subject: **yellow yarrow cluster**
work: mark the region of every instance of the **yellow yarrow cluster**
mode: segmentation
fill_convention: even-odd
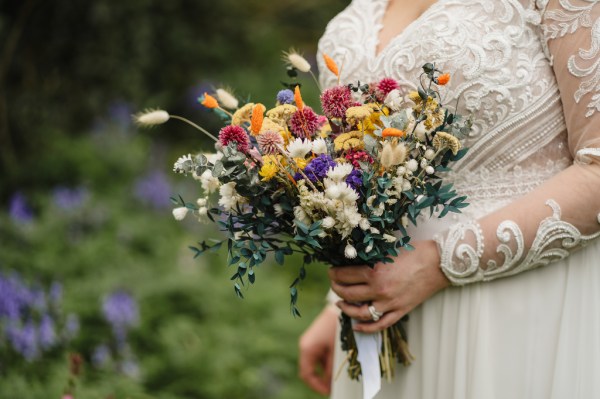
[[[431,97],[428,97],[423,110],[423,101],[417,91],[412,91],[414,92],[409,93],[409,97],[415,104],[414,111],[419,115],[422,111],[427,118],[424,122],[424,126],[425,126],[427,130],[432,130],[438,127],[443,123],[445,115],[444,111],[441,109],[437,100]]]
[[[454,136],[448,133],[444,132],[437,132],[432,142],[434,148],[438,151],[443,148],[449,148],[455,156],[462,146],[459,140]]]
[[[279,171],[279,164],[277,161],[279,156],[269,155],[265,155],[262,157],[263,165],[260,170],[258,174],[262,177],[262,181],[268,181],[275,177]]]
[[[235,112],[232,117],[232,125],[240,126],[246,122],[250,122],[254,105],[254,103],[247,103]]]
[[[346,118],[347,122],[351,125],[355,125],[361,122],[370,117],[372,112],[372,108],[367,105],[357,106],[351,107],[346,110]]]
[[[363,133],[356,131],[350,131],[352,132],[344,133],[340,134],[334,141],[334,147],[335,151],[347,151],[353,149],[357,149],[359,150],[364,149]]]
[[[367,118],[357,125],[358,129],[366,134],[373,135],[375,130],[383,128],[383,124],[379,118],[383,115],[388,115],[390,111],[386,108],[382,111],[379,105],[374,103],[370,103],[365,105],[371,108],[372,112],[370,114],[368,118]]]
[[[286,126],[293,114],[297,111],[297,107],[289,104],[283,104],[268,110],[266,114],[268,118],[272,120],[276,123],[283,127]]]

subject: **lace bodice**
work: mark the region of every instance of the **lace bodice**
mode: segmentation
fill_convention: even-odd
[[[464,142],[470,149],[466,156],[456,164],[447,179],[453,182],[458,191],[467,195],[472,205],[464,211],[474,222],[531,193],[556,176],[572,173],[573,158],[597,159],[600,125],[600,24],[598,17],[600,6],[596,0],[439,0],[376,55],[378,37],[388,0],[354,0],[346,9],[330,22],[318,47],[342,65],[341,83],[373,82],[384,77],[394,77],[407,90],[413,90],[424,63],[435,62],[436,66],[452,75],[451,82],[442,94],[445,104],[458,103],[459,113],[473,114],[473,130]],[[466,237],[464,225],[447,246],[449,263],[468,260],[454,248],[462,243],[477,247],[476,239]],[[585,231],[597,231],[596,216],[600,210],[599,200],[588,200],[573,206],[591,206]],[[545,200],[561,197],[549,192],[550,198],[536,199],[539,216],[528,222],[538,227],[548,213]],[[493,244],[487,255],[483,245],[473,253],[498,261],[506,260],[507,255]],[[495,229],[501,220],[494,221],[480,235],[490,234],[492,242],[504,242]],[[322,72],[320,81],[325,88],[337,84],[336,77]],[[524,245],[534,242],[535,227],[527,226],[532,235],[523,239]],[[593,183],[600,185],[596,164],[585,171],[598,178]],[[511,214],[509,205],[504,215],[508,218]],[[552,203],[558,207],[569,200]],[[473,236],[480,234],[478,226]],[[596,126],[594,134],[589,126]],[[326,71],[322,63],[319,70]]]

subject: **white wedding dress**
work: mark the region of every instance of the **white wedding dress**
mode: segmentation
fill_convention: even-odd
[[[387,0],[355,0],[329,24],[318,48],[343,65],[341,84],[376,81],[384,77],[395,77],[406,90],[414,89],[423,64],[430,61],[453,77],[443,94],[447,105],[459,99],[459,112],[474,115],[474,127],[465,144],[471,149],[447,177],[459,192],[468,195],[470,204],[461,215],[431,220],[424,219],[410,232],[414,240],[436,238],[440,248],[443,270],[455,286],[442,291],[411,312],[408,324],[409,346],[416,359],[410,367],[399,366],[393,383],[384,383],[376,398],[443,399],[585,399],[600,398],[600,240],[595,239],[600,228],[600,6],[596,0],[439,0],[380,52],[375,54]],[[332,397],[338,399],[362,398],[360,383],[350,381],[344,371],[334,383]],[[338,83],[320,62],[322,87],[331,87]],[[345,355],[337,350],[335,372]]]

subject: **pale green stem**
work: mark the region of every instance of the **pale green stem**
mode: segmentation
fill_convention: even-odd
[[[218,139],[213,135],[205,129],[201,127],[193,122],[183,117],[182,117],[175,115],[170,115],[170,118],[177,119],[186,123],[197,129],[205,134],[216,142]]]
[[[319,91],[320,92],[322,91],[321,87],[316,77],[312,71],[311,69],[309,72],[316,84]]]

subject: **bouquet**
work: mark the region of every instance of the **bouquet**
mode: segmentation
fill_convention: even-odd
[[[242,287],[256,282],[255,268],[265,261],[270,252],[280,265],[293,253],[303,254],[304,262],[290,288],[291,312],[299,317],[297,285],[306,277],[306,264],[317,260],[335,266],[365,264],[375,267],[379,262],[392,262],[401,250],[411,250],[410,239],[406,229],[410,222],[415,225],[423,210],[442,218],[449,212],[458,212],[467,205],[464,197],[457,195],[450,184],[444,184],[441,173],[449,171],[449,166],[466,154],[460,143],[470,128],[472,122],[443,105],[439,89],[448,83],[450,76],[429,63],[423,66],[417,91],[405,90],[395,79],[386,78],[374,83],[341,85],[323,90],[320,96],[321,113],[303,102],[301,85],[293,83],[277,93],[274,107],[268,109],[264,104],[248,102],[242,105],[228,92],[220,90],[213,94],[205,93],[199,100],[205,107],[215,110],[227,123],[216,136],[186,119],[163,111],[148,111],[135,117],[139,125],[161,124],[172,118],[184,121],[202,131],[215,141],[215,154],[182,155],[174,164],[174,172],[189,175],[199,181],[204,194],[195,202],[186,202],[181,197],[172,199],[176,205],[173,214],[179,221],[192,212],[203,222],[214,223],[226,234],[226,239],[201,242],[191,248],[196,256],[226,244],[229,264],[237,268],[231,278],[237,295],[243,298]],[[380,364],[382,376],[391,377],[396,360],[407,365],[411,360],[405,331],[401,321],[382,333]],[[342,315],[342,344],[348,355],[350,377],[357,379],[362,375],[350,319]],[[297,53],[286,55],[293,66],[287,70],[293,78],[299,70],[308,72],[311,66]],[[339,77],[339,68],[331,58],[324,54],[327,69]]]

